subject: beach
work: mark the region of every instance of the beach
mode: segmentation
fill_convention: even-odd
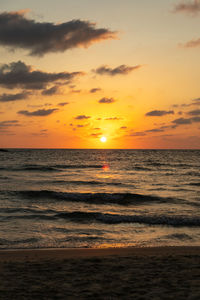
[[[0,250],[0,299],[175,299],[200,299],[200,247],[191,247],[178,247],[124,248],[84,249],[58,249]]]

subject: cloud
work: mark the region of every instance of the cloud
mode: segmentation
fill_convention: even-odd
[[[105,118],[105,120],[114,121],[122,120],[122,118],[116,117],[108,117],[110,118]]]
[[[53,95],[57,94],[59,90],[59,87],[58,86],[54,86],[48,89],[43,90],[41,94],[44,95],[50,96]]]
[[[105,98],[100,99],[98,102],[102,104],[110,104],[115,102],[116,100],[112,98],[107,98],[103,97]]]
[[[89,124],[90,123],[86,124],[82,125],[84,124],[77,124],[76,127],[79,128],[83,128],[88,126]]]
[[[62,106],[62,107],[69,104],[69,102],[62,102],[57,104],[59,105],[57,106]]]
[[[0,102],[7,102],[16,101],[23,100],[27,99],[30,94],[30,93],[26,91],[22,91],[24,92],[13,94],[5,94],[5,93],[1,95],[0,96]]]
[[[18,111],[18,114],[21,114],[27,116],[47,116],[55,112],[56,111],[58,111],[58,109],[52,109],[44,110],[46,109],[42,109],[38,110],[35,111],[31,112],[30,112],[26,110],[24,110]]]
[[[173,120],[172,123],[176,124],[177,125],[186,125],[194,123],[200,122],[200,117],[196,116],[198,117],[186,118],[181,118]]]
[[[131,133],[127,136],[139,136],[137,137],[141,136],[145,136],[147,134],[144,132],[132,132],[134,133]]]
[[[73,119],[80,120],[85,120],[91,118],[90,116],[82,115],[79,115]]]
[[[90,91],[90,93],[94,93],[98,92],[102,90],[101,88],[92,88]]]
[[[181,118],[179,118],[174,120],[171,122],[177,125],[181,125],[190,124],[192,123],[191,120],[192,119]]]
[[[96,74],[103,75],[115,76],[116,75],[126,75],[133,71],[133,70],[137,70],[137,69],[141,68],[141,65],[131,66],[123,65],[117,66],[119,67],[113,68],[113,69],[105,65],[104,65],[92,71],[96,73]]]
[[[146,112],[146,116],[166,116],[164,115],[174,114],[174,111],[172,110],[168,111],[160,110],[153,110],[155,111],[151,111],[147,113]]]
[[[42,56],[47,53],[54,52],[63,52],[70,49],[80,47],[87,47],[94,43],[104,40],[111,39],[116,39],[117,33],[105,28],[96,28],[94,23],[88,21],[74,20],[63,23],[56,24],[47,22],[36,22],[35,20],[27,19],[24,12],[5,12],[0,14],[0,44],[3,46],[7,46],[13,49],[19,48],[28,50],[30,55]]]
[[[192,116],[196,116],[200,115],[200,109],[196,109],[198,110],[194,110],[187,112],[187,114]]]
[[[79,90],[71,90],[70,93],[81,93],[81,92],[80,88]]]
[[[191,122],[197,123],[195,122],[200,122],[200,117],[194,117],[190,119],[193,121]]]
[[[5,121],[1,121],[0,123],[0,127],[1,131],[2,129],[6,129],[10,127],[13,127],[20,126],[20,125],[18,120],[9,120]]]
[[[149,133],[148,132],[150,133],[155,132],[164,132],[165,131],[164,128],[153,128],[155,129],[146,130],[145,132]]]
[[[194,15],[198,14],[200,11],[200,1],[198,0],[194,0],[189,2],[190,1],[183,2],[183,1],[180,3],[176,5],[175,4],[174,11],[176,13],[184,13]]]
[[[89,135],[94,138],[99,138],[102,134],[103,133],[93,133]]]
[[[195,98],[197,99],[193,99],[191,103],[185,104],[186,103],[182,104],[174,104],[173,107],[175,108],[182,107],[186,108],[184,107],[189,107],[194,105],[197,106],[195,105],[200,105],[200,98]]]
[[[184,44],[180,45],[186,48],[193,48],[200,47],[200,38],[196,39],[194,39],[189,41]]]
[[[77,76],[83,75],[83,72],[76,72],[70,73],[66,72],[54,73],[50,73],[37,70],[33,70],[31,66],[27,65],[21,61],[13,62],[9,64],[5,64],[0,67],[0,85],[9,89],[18,88],[28,89],[32,90],[36,90],[45,89],[48,85],[56,82],[64,84],[68,83]]]

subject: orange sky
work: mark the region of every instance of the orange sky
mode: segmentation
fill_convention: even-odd
[[[154,0],[144,1],[120,0],[100,1],[95,0],[77,1],[48,1],[48,8],[43,1],[24,0],[17,3],[8,0],[2,2],[0,14],[1,27],[0,32],[0,147],[36,148],[190,148],[200,149],[200,88],[199,84],[200,72],[200,34],[199,30],[200,16],[200,1],[162,1]],[[108,139],[104,144],[100,140],[102,135]]]

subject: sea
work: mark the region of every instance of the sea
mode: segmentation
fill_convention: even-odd
[[[0,151],[0,249],[67,248],[97,248],[120,247],[186,246],[200,246],[200,150],[99,150],[47,149],[9,149],[5,151]]]

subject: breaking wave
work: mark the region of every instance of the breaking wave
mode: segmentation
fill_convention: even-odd
[[[139,204],[144,203],[148,204],[155,203],[178,203],[182,202],[185,203],[185,201],[180,199],[172,198],[159,197],[151,195],[145,195],[129,193],[75,193],[61,192],[45,190],[35,191],[37,190],[27,190],[29,191],[23,190],[25,191],[21,191],[9,192],[10,193],[19,196],[26,199],[41,199],[61,201],[80,202],[95,204],[106,204],[110,203],[114,204],[123,205]]]

